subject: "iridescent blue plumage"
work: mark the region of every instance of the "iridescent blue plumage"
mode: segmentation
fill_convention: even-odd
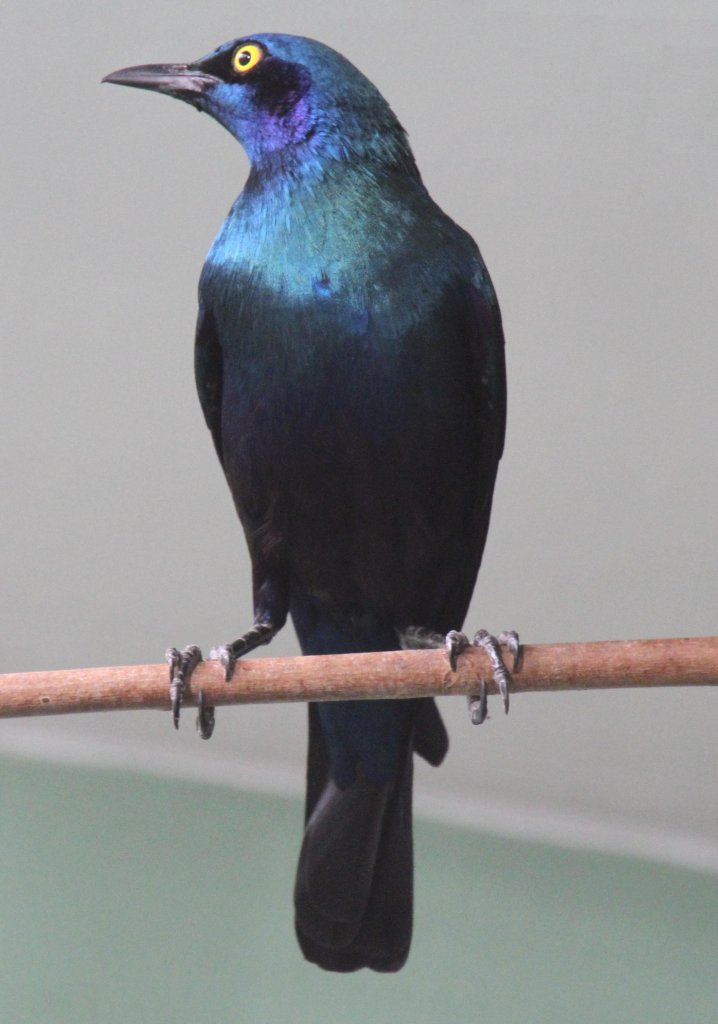
[[[381,94],[348,61],[320,43],[292,36],[260,35],[232,41],[194,64],[138,68],[116,73],[108,80],[168,92],[210,113],[242,143],[251,160],[251,174],[209,253],[200,281],[195,373],[202,407],[247,537],[253,568],[256,628],[229,651],[238,655],[272,637],[290,612],[305,654],[395,649],[412,625],[444,633],[462,624],[481,560],[504,433],[505,387],[502,325],[492,284],[474,242],[433,203],[422,183],[404,133]],[[438,765],[447,750],[445,731],[432,701],[355,701],[311,706],[306,828],[295,892],[297,934],[306,956],[328,970],[399,970],[409,952],[412,909],[411,775],[413,750]]]

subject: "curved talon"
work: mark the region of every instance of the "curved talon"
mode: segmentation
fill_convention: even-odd
[[[474,645],[482,647],[489,655],[492,665],[494,678],[503,699],[505,713],[508,714],[509,708],[509,693],[511,681],[511,675],[503,660],[498,640],[484,629],[480,629],[474,636]]]
[[[170,688],[171,707],[174,727],[178,731],[179,724],[181,701],[181,688],[179,685],[177,680],[174,680]]]
[[[497,638],[499,645],[507,647],[513,656],[512,673],[518,673],[521,668],[523,653],[518,634],[515,630],[506,630],[501,632]]]
[[[486,681],[482,678],[480,681],[480,691],[478,695],[468,695],[467,702],[472,724],[479,725],[483,723],[486,719],[488,714],[487,693]]]
[[[446,634],[444,642],[448,653],[450,665],[452,672],[457,672],[458,657],[470,646],[470,642],[465,634],[456,630],[452,630]]]
[[[197,701],[198,712],[196,720],[196,727],[202,739],[208,740],[212,735],[215,724],[215,709],[207,704],[203,688],[198,691],[198,703]]]
[[[169,674],[170,682],[173,681],[176,669],[179,666],[180,654],[178,649],[174,647],[168,647],[165,652],[165,659],[169,666]]]

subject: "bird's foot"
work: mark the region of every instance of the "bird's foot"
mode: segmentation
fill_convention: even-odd
[[[256,622],[250,630],[231,643],[219,645],[211,650],[209,656],[210,660],[219,660],[225,668],[225,679],[228,683],[232,677],[237,660],[258,647],[270,642],[277,632],[277,628],[272,622]]]
[[[501,647],[506,646],[513,656],[513,670],[515,671],[519,662],[520,650],[518,635],[515,631],[503,631],[497,638],[484,629],[480,629],[474,636],[473,644],[483,648],[488,654],[491,661],[494,680],[503,699],[504,711],[508,715],[509,707],[509,698],[511,683],[511,673],[505,663],[502,654]],[[475,698],[469,697],[469,705],[472,721],[476,724],[481,724],[486,718],[486,707],[485,680],[482,685],[477,704]]]
[[[446,647],[452,672],[456,672],[460,655],[471,646],[479,646],[486,650],[491,660],[494,680],[502,696],[505,712],[509,711],[509,694],[511,686],[511,672],[519,672],[521,663],[521,649],[518,633],[512,630],[504,631],[497,638],[482,628],[477,632],[472,642],[462,631],[453,630],[445,635],[421,628],[412,627],[401,635],[401,644],[403,649],[421,649]],[[473,724],[480,724],[487,718],[487,694],[486,681],[482,679],[479,686],[479,693],[468,697],[469,711]],[[512,655],[512,668],[510,672],[504,661],[500,647],[505,647]]]
[[[511,671],[516,672],[520,669],[521,651],[518,634],[512,630],[502,632],[497,638],[484,629],[480,629],[471,642],[466,635],[457,631],[452,631],[446,635],[446,646],[452,671],[456,671],[458,656],[470,646],[482,647],[488,654],[491,661],[494,681],[502,697],[505,713],[509,712],[509,698],[511,683]],[[487,718],[488,710],[486,680],[481,678],[479,692],[468,696],[468,708],[473,724],[481,724]],[[504,661],[501,649],[502,646],[507,648],[513,656],[512,671],[509,670]]]
[[[188,645],[181,650],[171,647],[167,649],[165,656],[169,666],[170,684],[170,696],[174,726],[179,728],[180,710],[192,673],[202,660],[201,649],[195,645]],[[203,739],[209,739],[212,734],[215,722],[214,709],[207,704],[203,690],[201,688],[198,694],[198,713],[196,723],[198,731]]]
[[[494,681],[504,700],[504,710],[508,715],[509,705],[509,692],[511,688],[511,673],[520,671],[521,664],[521,646],[518,640],[518,634],[513,630],[506,630],[497,637],[485,630],[479,630],[472,640],[458,630],[451,630],[446,636],[416,627],[412,627],[399,637],[405,650],[414,650],[434,647],[446,647],[452,672],[456,672],[460,656],[469,647],[482,647],[490,656],[494,673]],[[474,725],[480,725],[488,715],[487,684],[483,678],[479,684],[478,693],[469,695],[469,714]],[[507,668],[501,650],[504,646],[510,651],[513,660],[510,672]]]

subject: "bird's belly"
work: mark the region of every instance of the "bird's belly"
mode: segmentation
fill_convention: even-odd
[[[466,484],[474,471],[475,447],[469,427],[470,413],[459,389],[449,397],[407,378],[406,366],[399,375],[372,351],[346,359],[325,357],[320,363],[283,358],[283,373],[272,372],[267,360],[247,361],[243,368],[225,373],[222,428],[225,472],[253,554],[286,563],[294,587],[340,615],[359,616],[368,611],[402,626],[428,621],[423,596],[435,592],[442,561],[457,547],[457,559],[470,558],[470,504]]]

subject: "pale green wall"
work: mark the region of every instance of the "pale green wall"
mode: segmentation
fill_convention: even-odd
[[[292,935],[291,886],[301,822],[301,803],[140,776],[7,760],[0,763],[0,1020],[13,1024],[400,1024],[541,1024],[710,1024],[718,1006],[718,884],[711,877],[625,859],[560,851],[544,846],[508,842],[421,823],[417,827],[417,907],[414,945],[407,967],[397,976],[330,976],[303,962]]]

